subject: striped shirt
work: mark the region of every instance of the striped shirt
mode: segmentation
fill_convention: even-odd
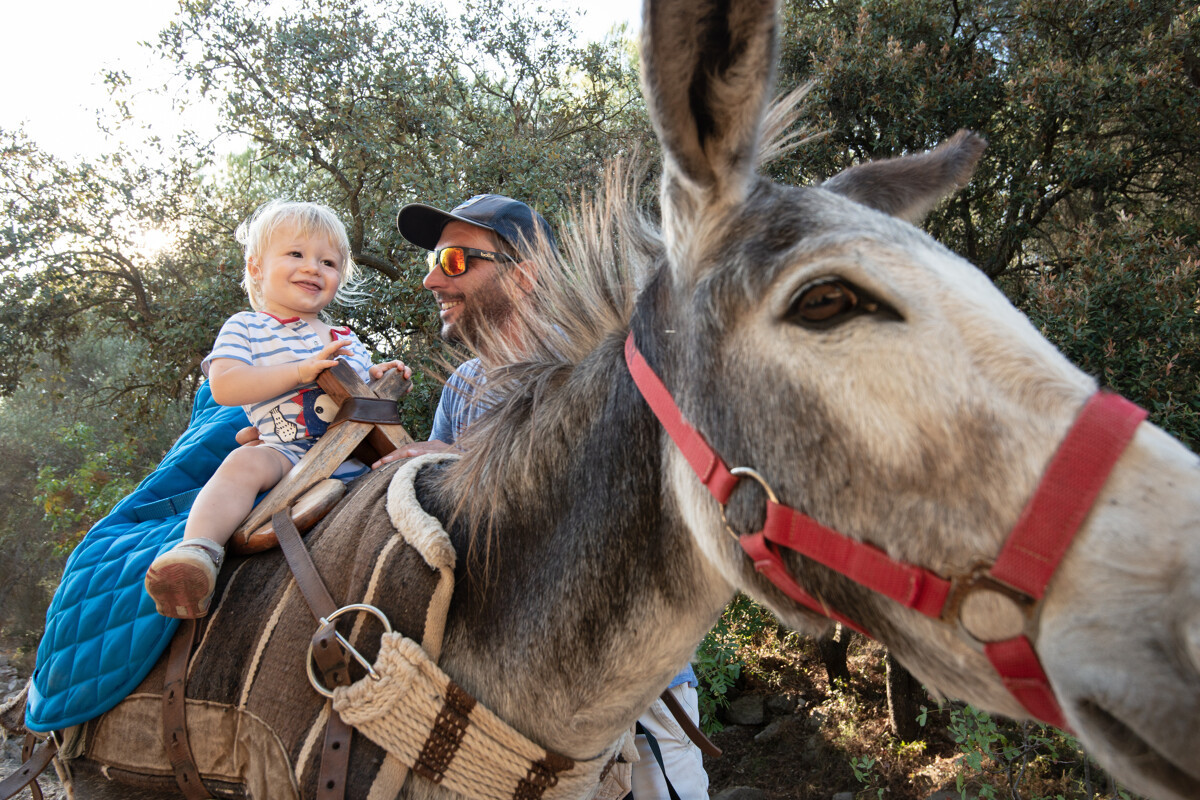
[[[239,312],[226,321],[219,332],[212,351],[200,365],[207,377],[213,359],[231,359],[255,366],[270,366],[297,362],[317,354],[324,346],[315,328],[301,318],[279,318],[263,312]],[[326,429],[338,409],[314,382],[293,388],[278,396],[243,407],[252,425],[257,428],[264,443],[294,445],[306,451]],[[350,343],[350,357],[341,356],[365,382],[369,377],[370,358],[363,344],[348,327],[331,328],[332,339],[347,339]]]
[[[430,438],[453,444],[461,437],[467,426],[475,421],[491,407],[490,402],[474,400],[477,390],[483,387],[486,379],[479,359],[475,358],[462,363],[449,378],[443,388],[432,426]]]

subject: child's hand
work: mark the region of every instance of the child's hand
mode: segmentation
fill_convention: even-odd
[[[388,370],[395,369],[400,371],[405,379],[411,379],[412,374],[412,370],[402,362],[397,360],[372,365],[368,370],[371,381],[378,381]]]
[[[296,364],[299,379],[298,386],[315,381],[320,372],[335,365],[338,355],[350,356],[348,340],[334,340],[322,348],[320,352]]]

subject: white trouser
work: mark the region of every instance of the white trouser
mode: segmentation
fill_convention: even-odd
[[[702,753],[683,731],[669,709],[660,698],[637,720],[657,741],[670,782],[681,800],[708,800],[708,776],[704,769]],[[640,758],[633,766],[632,779],[634,800],[668,800],[669,796],[660,766],[645,737],[638,734],[636,742]],[[684,683],[669,690],[681,704],[694,723],[699,724],[698,699],[696,689],[689,684]]]

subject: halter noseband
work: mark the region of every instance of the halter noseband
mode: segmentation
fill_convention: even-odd
[[[762,531],[734,536],[760,572],[793,601],[869,636],[864,629],[797,585],[783,562],[779,548],[791,549],[906,607],[949,624],[957,624],[976,640],[1011,694],[1033,717],[1066,730],[1067,723],[1027,633],[1047,586],[1110,473],[1147,412],[1116,394],[1100,391],[1090,397],[1049,463],[1046,471],[995,561],[964,575],[945,578],[925,568],[895,560],[875,546],[851,539],[780,503],[764,478],[752,469],[741,467],[730,470],[697,430],[686,421],[665,385],[640,354],[631,331],[625,343],[625,361],[639,391],[696,474],[723,508],[741,477],[752,477],[767,494],[767,513]],[[996,599],[1020,613],[999,617],[997,630],[985,630],[993,620],[980,617],[996,610]]]

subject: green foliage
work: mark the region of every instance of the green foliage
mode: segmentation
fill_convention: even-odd
[[[875,756],[861,755],[851,759],[850,767],[855,779],[866,788],[856,796],[861,797],[872,794],[870,790],[874,789],[873,796],[881,800],[885,793],[885,788],[874,786],[876,779],[873,773],[877,762]]]
[[[62,361],[79,338],[118,335],[139,343],[149,356],[132,369],[125,388],[139,416],[150,420],[173,400],[190,398],[200,377],[198,367],[223,319],[247,304],[238,285],[243,264],[232,231],[260,202],[275,197],[314,199],[334,206],[346,222],[355,260],[369,272],[362,305],[331,309],[331,316],[354,327],[376,356],[429,364],[441,357],[436,309],[422,285],[423,257],[398,236],[394,222],[399,206],[417,200],[448,208],[477,192],[503,192],[524,199],[553,218],[567,200],[598,180],[607,158],[650,139],[629,47],[622,39],[578,45],[566,14],[490,0],[466,4],[461,15],[451,16],[442,5],[401,0],[380,6],[349,0],[289,3],[208,1],[186,2],[152,47],[174,75],[169,90],[183,101],[218,105],[222,135],[251,143],[246,153],[216,160],[211,144],[186,136],[174,148],[136,154],[119,150],[92,163],[67,164],[40,151],[19,132],[0,132],[0,198],[7,223],[0,231],[0,332],[11,344],[0,357],[0,394],[13,392],[29,369],[29,352],[47,352]],[[127,74],[108,73],[118,112],[129,116],[122,98],[141,89]],[[152,252],[143,244],[147,230],[167,237],[166,247]],[[415,427],[427,428],[427,403]]]
[[[1200,445],[1200,307],[1200,261],[1197,257],[1198,236],[1174,235],[1168,227],[1124,216],[1104,228],[1091,224],[1083,225],[1058,260],[1040,269],[1009,275],[1002,285],[1047,337],[1055,342],[1072,361],[1100,379],[1102,383],[1147,408],[1155,422],[1195,449]]]
[[[717,710],[728,705],[727,694],[737,683],[742,674],[743,662],[747,660],[746,645],[765,630],[777,628],[777,624],[770,612],[747,597],[739,594],[727,607],[714,627],[700,644],[693,662],[699,683],[698,693],[702,728],[707,734],[720,730],[724,727],[717,717]]]
[[[990,146],[971,185],[928,220],[929,231],[994,277],[1035,264],[1089,220],[1103,227],[1122,213],[1161,220],[1197,220],[1200,178],[1200,67],[1194,55],[1200,44],[1200,9],[1180,0],[967,0],[789,0],[785,5],[781,84],[788,87],[815,80],[810,104],[817,128],[830,132],[823,141],[774,166],[776,176],[795,183],[829,175],[861,159],[886,157],[928,148],[960,128],[972,128],[986,136]]]
[[[1131,798],[1128,792],[1113,785],[1090,761],[1075,738],[1059,729],[1033,722],[1016,723],[1000,720],[975,707],[954,705],[947,708],[939,705],[938,712],[945,716],[947,732],[958,747],[956,788],[964,799],[974,797],[990,800],[1008,796],[1016,800],[1042,800],[1083,797],[1089,800],[1102,794],[1102,785],[1107,783],[1113,797]],[[932,712],[923,706],[920,721],[924,727]],[[1054,787],[1053,794],[1046,795],[1035,787]]]
[[[56,431],[56,439],[61,447],[82,453],[82,462],[69,473],[48,465],[38,470],[36,502],[42,506],[52,531],[60,535],[53,548],[55,555],[66,555],[81,540],[88,529],[111,511],[118,501],[135,489],[144,473],[153,470],[154,466],[142,463],[132,440],[112,443],[105,447],[98,439],[95,429],[82,422]]]

